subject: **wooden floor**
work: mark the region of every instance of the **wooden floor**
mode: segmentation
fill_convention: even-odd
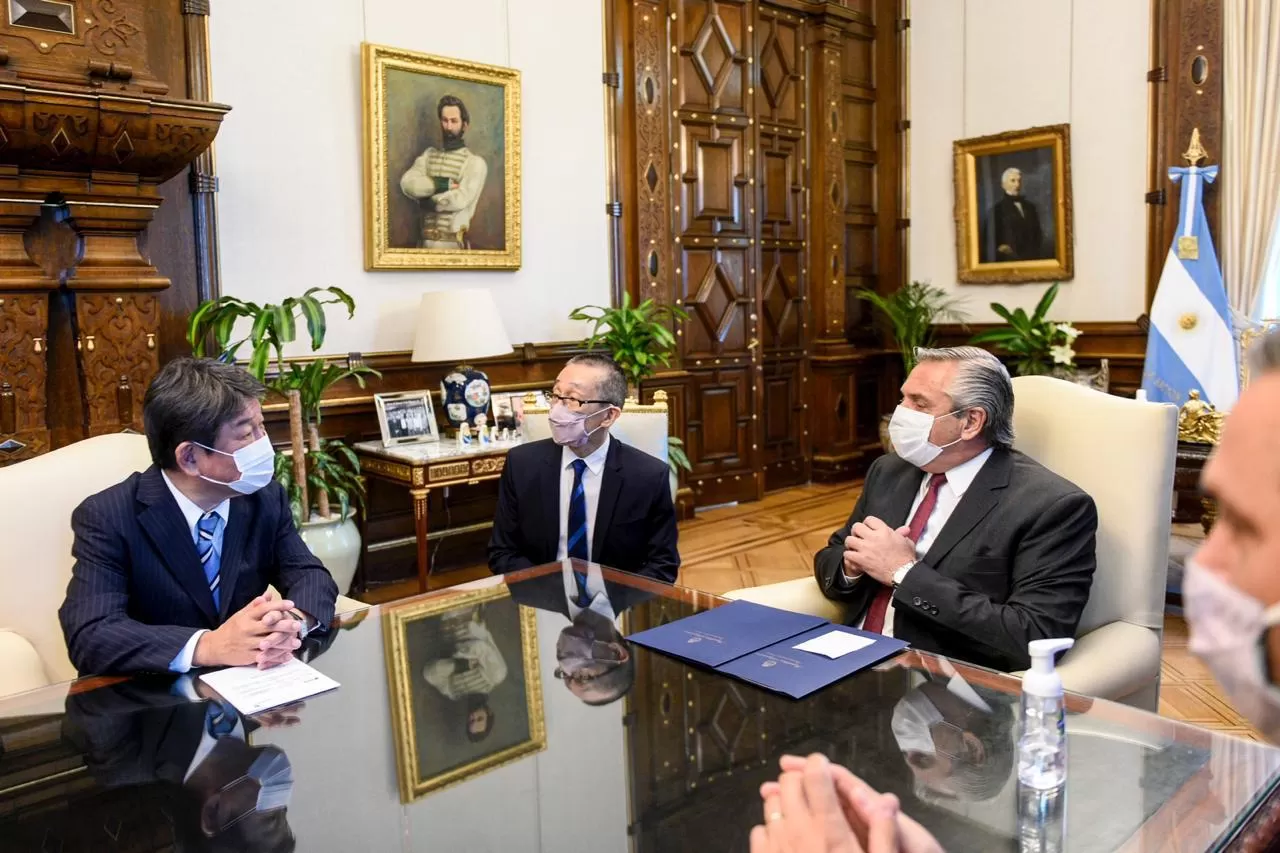
[[[737,588],[777,582],[810,575],[813,555],[845,521],[858,495],[857,486],[808,485],[773,493],[761,501],[701,511],[693,519],[681,524],[679,549],[682,557],[679,585],[718,594]],[[1161,715],[1242,737],[1263,740],[1234,709],[1221,692],[1206,667],[1187,650],[1187,628],[1181,617],[1167,616],[1165,630],[1160,708]],[[416,581],[381,589],[362,598],[374,603],[416,593]],[[462,572],[450,572],[440,585],[462,582],[488,574],[484,565]]]

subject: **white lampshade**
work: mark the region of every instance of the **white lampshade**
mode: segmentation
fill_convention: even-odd
[[[457,363],[470,359],[509,354],[513,350],[494,299],[488,288],[436,291],[423,294],[419,309],[412,358],[413,362],[440,362]]]

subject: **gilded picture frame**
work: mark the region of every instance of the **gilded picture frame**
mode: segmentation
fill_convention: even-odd
[[[521,76],[519,70],[362,43],[362,67],[366,270],[518,269],[521,265]]]
[[[1069,124],[1038,127],[957,141],[953,143],[954,164],[957,277],[961,283],[992,284],[1069,280],[1074,277],[1073,215]]]
[[[503,585],[383,608],[384,645],[401,803],[408,803],[546,749],[546,730],[541,685],[535,610],[517,604]],[[493,654],[505,659],[499,684],[493,685],[492,666],[486,670],[483,660]],[[488,643],[492,650],[476,652],[472,645]]]

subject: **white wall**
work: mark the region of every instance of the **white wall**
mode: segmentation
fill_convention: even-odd
[[[1049,124],[1070,123],[1074,203],[1075,277],[1061,288],[1051,316],[1076,321],[1132,321],[1145,310],[1147,124],[1150,11],[1148,0],[927,0],[913,4],[910,34],[910,105],[911,133],[909,277],[960,292],[973,322],[998,321],[987,305],[992,301],[1031,309],[1049,284],[958,286],[956,271],[952,142],[961,139]]]
[[[571,309],[583,304],[608,304],[610,297],[605,174],[605,134],[602,86],[602,5],[599,0],[555,0],[555,14],[540,0],[220,0],[210,18],[214,99],[233,105],[216,142],[223,293],[272,303],[316,285],[337,285],[354,295],[358,309],[353,321],[332,317],[324,353],[395,351],[412,347],[412,324],[421,292],[477,285],[493,289],[512,343],[566,340],[584,336],[584,326],[564,319]],[[514,272],[365,272],[363,265],[363,203],[360,47],[362,41],[515,68],[522,72],[523,268]]]

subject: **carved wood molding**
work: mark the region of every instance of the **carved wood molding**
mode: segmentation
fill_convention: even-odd
[[[85,385],[85,403],[90,435],[114,432],[127,427],[142,431],[142,397],[158,369],[157,337],[160,323],[159,306],[155,295],[140,293],[82,293],[77,296],[77,314],[80,337],[78,345]]]
[[[678,303],[680,274],[676,271],[672,255],[670,192],[672,176],[667,116],[670,109],[668,56],[664,48],[666,40],[666,22],[659,2],[644,1],[636,4],[632,13],[634,53],[633,71],[634,91],[637,247],[636,269],[637,301],[652,298],[659,304]]]

